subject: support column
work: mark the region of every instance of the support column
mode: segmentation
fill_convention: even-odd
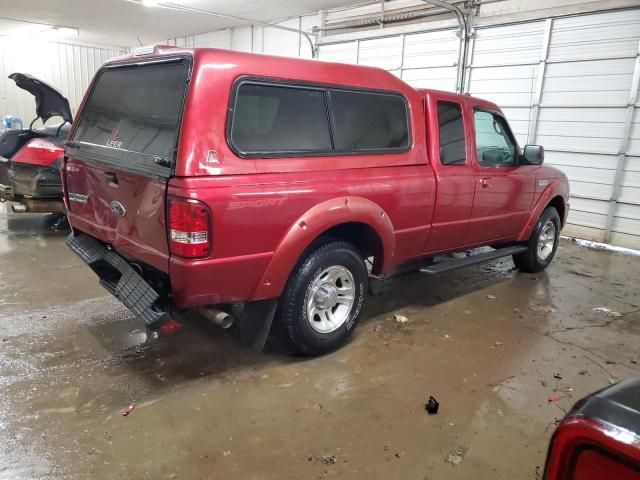
[[[529,129],[527,137],[527,144],[534,144],[536,140],[539,112],[540,104],[544,82],[545,72],[549,54],[549,50],[553,25],[553,18],[548,18],[545,22],[545,26],[543,44],[535,88],[532,100]]]
[[[636,54],[634,70],[631,84],[629,97],[626,109],[626,113],[618,156],[611,197],[610,197],[607,216],[605,225],[604,242],[609,243],[611,239],[611,233],[621,189],[627,157],[627,153],[635,108],[635,104],[638,98],[638,90],[640,86],[640,41]]]
[[[466,56],[466,60],[464,80],[464,86],[462,94],[469,94],[470,90],[470,82],[472,69],[474,48],[475,44],[475,40],[477,29],[472,29],[468,36],[469,40],[468,49],[468,55]]]

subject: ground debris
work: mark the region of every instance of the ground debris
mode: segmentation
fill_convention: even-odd
[[[308,461],[315,463],[313,464],[321,463],[325,465],[329,465],[336,464],[338,460],[337,459],[336,455],[332,454],[325,454],[327,455],[316,456],[312,456],[308,457]]]
[[[449,463],[455,466],[459,466],[462,462],[464,458],[465,452],[464,448],[459,446],[455,446],[450,452],[446,460],[446,463]]]
[[[611,317],[621,317],[622,315],[621,313],[614,311],[611,310],[605,307],[596,307],[592,309],[593,311],[598,312],[604,313]]]
[[[489,294],[488,296],[487,294],[487,298],[489,299],[493,299],[494,301],[497,297],[494,295]]]
[[[591,278],[595,278],[595,275],[585,272],[577,270],[569,269],[568,268],[567,272],[575,275],[580,276]]]
[[[326,465],[329,465],[337,463],[337,457],[334,455],[325,455],[320,458],[320,460],[321,462]]]
[[[558,373],[557,373],[553,375],[553,378],[559,380],[561,380],[563,377]]]
[[[129,416],[132,411],[133,411],[135,407],[135,403],[132,403],[123,411],[122,416]]]
[[[425,405],[425,409],[428,413],[430,415],[434,415],[438,413],[439,406],[439,402],[432,396],[429,396],[427,403]]]
[[[393,315],[394,320],[399,323],[406,323],[409,321],[408,317],[405,316],[401,314],[397,314],[397,313]]]
[[[552,313],[557,311],[558,310],[554,307],[550,305],[529,305],[529,307],[532,311],[544,313]]]

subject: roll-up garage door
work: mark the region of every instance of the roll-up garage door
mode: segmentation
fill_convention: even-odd
[[[542,144],[546,151],[546,162],[561,169],[568,175],[571,185],[571,209],[565,234],[640,250],[640,101],[638,92],[640,77],[640,9],[627,9],[495,26],[480,27],[475,30],[467,59],[465,92],[494,101],[503,108],[521,146],[530,143]],[[347,42],[320,44],[319,57],[326,60],[377,66],[389,70],[415,87],[455,90],[456,66],[458,40],[455,29],[362,39]]]
[[[383,68],[403,79],[413,86],[419,88],[431,88],[447,90],[455,90],[457,51],[459,42],[456,30],[445,30],[420,33],[412,33],[337,43],[322,44],[319,48],[319,58],[328,61],[358,64]]]
[[[467,92],[491,100],[503,107],[521,145],[532,143],[542,144],[546,151],[545,162],[561,169],[568,175],[571,185],[571,209],[565,234],[632,248],[640,249],[640,118],[637,93],[640,70],[638,55],[640,44],[640,9],[589,14],[495,27],[477,28],[471,47],[471,56],[467,73]]]

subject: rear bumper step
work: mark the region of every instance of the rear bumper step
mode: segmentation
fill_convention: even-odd
[[[448,260],[420,268],[420,272],[428,274],[435,274],[458,269],[500,258],[520,253],[528,249],[527,247],[522,245],[516,245],[512,246],[500,248],[493,251],[473,255],[457,259]]]
[[[167,312],[159,311],[153,307],[161,296],[131,267],[128,262],[119,255],[95,239],[85,234],[75,235],[71,233],[66,240],[67,246],[83,260],[100,278],[100,284],[135,314],[143,319],[147,327],[154,329],[158,329],[171,319]]]

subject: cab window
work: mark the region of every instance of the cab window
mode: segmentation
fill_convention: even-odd
[[[440,155],[440,161],[442,165],[464,165],[466,160],[465,137],[461,106],[459,104],[450,102],[438,102],[437,106],[438,112]]]
[[[486,110],[478,109],[474,109],[474,117],[477,158],[479,164],[483,166],[512,166],[516,164],[516,154],[517,148],[506,121],[502,116]]]

